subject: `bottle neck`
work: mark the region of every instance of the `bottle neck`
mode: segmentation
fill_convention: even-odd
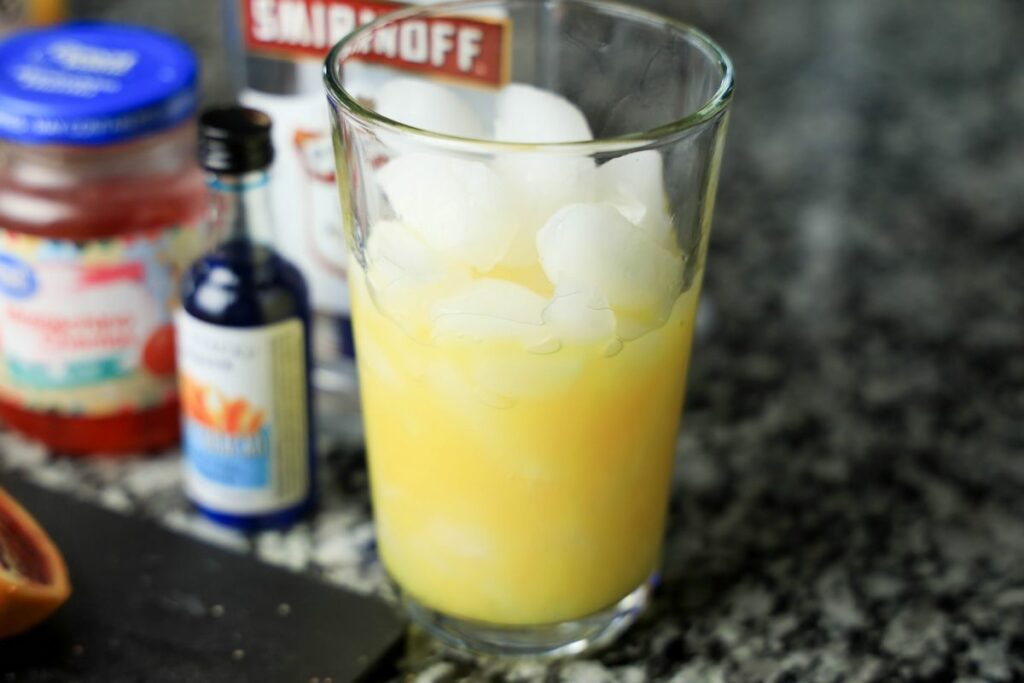
[[[263,169],[239,175],[208,173],[207,178],[211,204],[211,231],[217,242],[244,241],[269,246],[273,244],[273,220],[268,170]]]

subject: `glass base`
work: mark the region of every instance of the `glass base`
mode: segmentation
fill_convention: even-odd
[[[595,649],[612,642],[635,622],[649,602],[654,578],[650,578],[613,606],[600,612],[581,619],[547,625],[507,627],[448,616],[429,608],[402,591],[402,602],[411,619],[429,634],[449,646],[479,654],[502,656],[561,657],[575,655]]]

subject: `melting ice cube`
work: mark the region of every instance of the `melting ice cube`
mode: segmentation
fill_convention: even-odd
[[[366,258],[374,284],[378,287],[387,287],[397,283],[406,285],[423,284],[436,280],[443,274],[442,265],[437,257],[424,243],[417,234],[400,221],[381,221],[372,226],[366,247]]]
[[[500,157],[494,161],[493,167],[505,184],[508,191],[516,200],[517,233],[502,263],[512,267],[520,267],[537,262],[536,233],[559,209],[569,204],[591,202],[596,199],[597,179],[595,163],[589,157],[568,157],[545,154],[515,154]]]
[[[521,354],[509,354],[498,361],[482,362],[477,365],[474,378],[480,388],[486,395],[504,398],[513,402],[527,398],[553,395],[568,390],[583,372],[585,365],[585,356],[581,354],[552,353],[548,354],[525,353]],[[521,451],[518,456],[523,457]]]
[[[506,142],[532,143],[539,144],[583,141],[594,139],[584,113],[567,99],[555,93],[527,85],[514,83],[507,86],[497,95],[495,130],[495,139]]]
[[[484,271],[491,269],[505,254],[515,234],[516,227],[508,198],[498,175],[485,164],[449,156],[421,153],[412,153],[394,159],[380,169],[378,179],[393,208],[403,222],[418,233],[426,245],[450,259]]]
[[[479,139],[487,136],[485,128],[471,106],[450,88],[423,80],[410,78],[397,78],[384,84],[376,93],[376,110],[383,116],[413,127],[448,135]]]
[[[554,296],[544,311],[543,318],[558,338],[567,342],[586,343],[610,338],[614,334],[616,327],[616,319],[605,298],[600,292],[592,288],[580,288],[563,286],[556,289]]]
[[[428,316],[431,300],[470,280],[467,269],[444,262],[441,256],[431,250],[414,231],[400,221],[380,221],[372,227],[366,246],[367,278],[375,302],[382,312],[400,325],[414,337],[426,336],[430,323]]]
[[[528,288],[508,281],[491,278],[477,279],[456,293],[437,302],[432,311],[435,338],[459,338],[475,341],[505,339],[520,342],[526,347],[542,343],[550,334],[544,327],[543,313],[548,301]]]
[[[559,288],[595,289],[603,294],[619,320],[619,333],[628,338],[656,326],[665,320],[681,289],[683,266],[681,259],[653,241],[624,218],[616,208],[607,204],[577,204],[563,208],[538,232],[537,243],[541,264],[548,278]],[[638,322],[624,330],[623,319]]]
[[[675,242],[664,185],[661,154],[653,150],[646,150],[613,159],[598,168],[599,187],[598,194],[600,199],[615,206],[630,222],[643,230],[652,239],[663,246],[673,249]]]

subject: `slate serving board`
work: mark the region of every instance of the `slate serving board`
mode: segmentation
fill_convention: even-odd
[[[212,683],[231,681],[326,683],[387,679],[404,630],[399,618],[383,603],[210,546],[166,530],[153,523],[119,515],[43,489],[8,475],[0,475],[0,484],[41,522],[65,556],[74,588],[73,597],[50,620],[25,634],[0,642],[0,681],[26,683],[62,682],[103,683],[139,682]]]

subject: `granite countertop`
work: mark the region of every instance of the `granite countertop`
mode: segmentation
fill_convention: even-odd
[[[662,586],[648,614],[619,643],[590,659],[547,665],[528,661],[511,667],[446,655],[416,637],[404,669],[420,681],[727,682],[1024,681],[1024,355],[1024,49],[1024,4],[1007,0],[913,2],[786,0],[698,0],[682,8],[667,0],[659,6],[707,29],[735,59],[738,87],[719,195],[703,308],[676,468]],[[173,453],[124,462],[58,459],[10,435],[0,435],[0,467],[132,514],[153,517],[188,534],[366,593],[388,592],[375,553],[358,433],[327,448],[321,483],[323,510],[293,531],[246,537],[209,525],[190,512],[180,492],[178,457]],[[196,43],[212,51],[217,40],[195,27]]]

